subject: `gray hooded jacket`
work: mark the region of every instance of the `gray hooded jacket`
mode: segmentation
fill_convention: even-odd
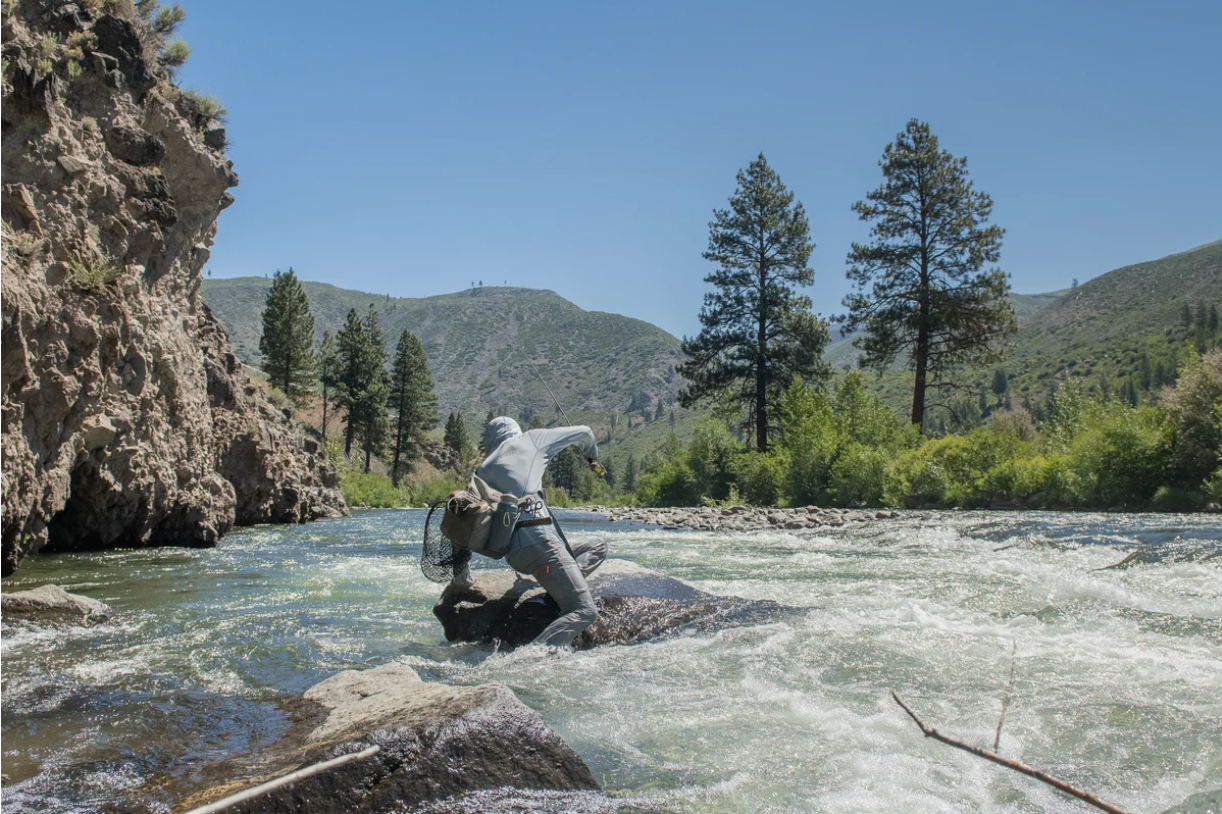
[[[489,422],[485,431],[486,446],[490,451],[475,473],[495,490],[523,497],[541,493],[543,473],[548,463],[565,448],[572,445],[583,458],[596,459],[598,452],[594,434],[588,426],[578,426],[547,429],[536,429],[523,433],[516,421],[508,417],[498,417]]]

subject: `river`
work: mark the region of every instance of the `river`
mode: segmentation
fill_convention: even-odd
[[[843,812],[1080,812],[1090,809],[1042,784],[924,738],[887,693],[893,687],[930,725],[974,743],[991,746],[1012,666],[1016,682],[1001,737],[1001,754],[1031,764],[1133,812],[1159,812],[1198,791],[1222,786],[1222,518],[1210,516],[963,512],[814,531],[731,534],[664,531],[570,512],[569,535],[603,535],[611,552],[714,593],[768,599],[810,610],[773,623],[583,652],[496,652],[489,647],[446,643],[430,610],[439,590],[418,569],[422,511],[362,511],[347,519],[239,530],[214,549],[145,549],[30,558],[2,587],[9,592],[50,582],[110,604],[116,621],[103,627],[52,631],[5,625],[2,649],[3,812],[95,812],[160,778],[189,778],[202,763],[275,740],[287,727],[276,701],[343,669],[404,661],[427,679],[462,684],[501,682],[511,687],[583,756],[613,800],[521,795],[512,804],[487,798],[476,810],[836,813]]]

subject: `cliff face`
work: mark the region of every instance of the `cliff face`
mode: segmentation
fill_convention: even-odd
[[[152,68],[129,4],[20,0],[3,11],[2,293],[3,573],[10,573],[23,556],[35,551],[159,545],[211,545],[236,523],[293,522],[346,513],[334,472],[288,414],[271,405],[238,364],[223,329],[203,304],[198,290],[219,212],[234,200],[227,191],[239,181],[224,153],[224,129],[192,97],[181,94]]]

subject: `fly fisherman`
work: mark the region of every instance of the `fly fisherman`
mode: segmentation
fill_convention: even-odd
[[[606,558],[606,547],[603,541],[590,540],[570,545],[542,500],[542,477],[547,464],[566,447],[574,446],[592,467],[597,467],[597,449],[594,434],[588,426],[536,429],[523,433],[515,420],[504,416],[491,419],[484,432],[489,453],[475,473],[494,490],[519,496],[541,496],[524,509],[505,558],[515,571],[531,574],[559,606],[562,615],[548,626],[532,643],[558,647],[567,646],[596,620],[597,610],[586,579]],[[465,589],[475,585],[467,564],[454,574],[452,585],[457,589]]]

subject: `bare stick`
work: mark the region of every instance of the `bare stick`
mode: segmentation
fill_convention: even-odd
[[[193,809],[184,814],[212,814],[280,787],[335,767],[351,761],[367,758],[380,751],[380,746],[375,745],[359,752],[346,754],[330,760],[308,766],[276,779],[248,789],[207,805]]]
[[[1065,782],[1052,777],[1040,771],[955,739],[944,735],[922,721],[899,697],[892,689],[891,694],[898,705],[913,719],[925,736],[968,752],[1036,779],[1111,814],[1130,814],[1130,813],[1102,801],[1094,795],[1076,788]]]
[[[1005,716],[1008,706],[1011,700],[1015,681],[1016,642],[1014,642],[1012,648],[1012,657],[1010,675],[1008,683],[1002,700],[1001,711],[997,727],[993,749],[993,753],[998,753],[1001,734]]]

